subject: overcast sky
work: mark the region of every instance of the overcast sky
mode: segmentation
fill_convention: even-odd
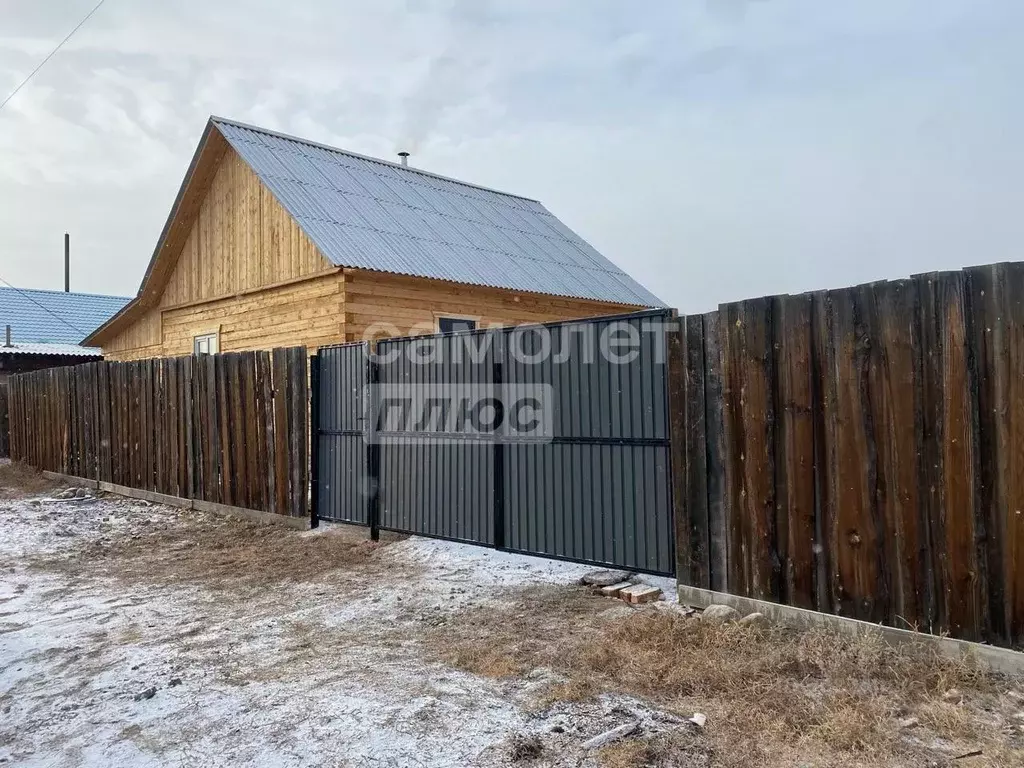
[[[433,171],[535,198],[664,300],[688,313],[749,296],[823,288],[1020,257],[1024,225],[1020,189],[1024,175],[1024,4],[1017,0],[708,0],[628,2],[621,0],[365,0],[273,0],[109,0],[0,114],[0,277],[21,287],[62,288],[63,231],[72,232],[73,290],[134,295],[208,116],[214,113],[379,157],[408,147],[414,164]],[[0,0],[0,100],[9,92],[93,6],[96,0]]]

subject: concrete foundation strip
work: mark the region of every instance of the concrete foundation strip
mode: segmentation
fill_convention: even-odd
[[[114,484],[47,471],[42,471],[44,477],[74,486],[87,488],[174,507],[212,513],[264,524],[279,525],[299,530],[307,530],[311,527],[309,518],[290,517],[262,511],[198,500],[193,500]]]
[[[1024,653],[974,642],[879,625],[854,619],[683,585],[677,585],[679,603],[704,608],[713,604],[730,606],[743,614],[760,613],[775,623],[799,629],[825,628],[853,637],[874,634],[891,645],[920,644],[933,648],[943,657],[959,659],[967,655],[973,656],[982,666],[993,672],[1014,676],[1024,675]]]

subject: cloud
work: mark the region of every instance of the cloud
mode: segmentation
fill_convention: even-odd
[[[400,146],[415,151],[415,165],[542,199],[562,219],[666,299],[686,310],[705,310],[721,301],[772,292],[794,291],[1015,257],[1023,232],[1013,205],[1022,168],[1022,112],[1013,75],[1023,64],[1017,41],[1024,28],[1024,7],[1006,0],[816,3],[799,0],[748,0],[634,5],[608,0],[580,4],[555,0],[382,0],[374,3],[183,0],[179,3],[108,3],[0,114],[0,275],[21,285],[52,285],[64,228],[73,234],[76,288],[133,294],[208,115],[221,114],[370,154],[391,157]],[[7,12],[0,44],[0,85],[17,83],[91,5],[68,1],[28,4]]]

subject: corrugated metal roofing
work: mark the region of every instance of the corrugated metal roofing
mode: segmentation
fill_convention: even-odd
[[[593,248],[536,201],[460,182],[416,169],[328,147],[219,118],[211,119],[235,151],[245,160],[326,257],[336,265],[447,280],[462,283],[652,307],[666,306],[656,297]]]
[[[6,347],[0,340],[0,355],[17,354],[47,355],[85,357],[102,357],[102,350],[98,348],[86,347],[74,344],[42,343],[14,343],[12,347]]]
[[[128,303],[128,298],[55,291],[7,288],[0,287],[0,346],[7,324],[12,327],[12,340],[16,343],[52,343],[76,345]]]

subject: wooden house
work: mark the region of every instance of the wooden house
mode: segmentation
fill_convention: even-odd
[[[207,125],[134,300],[84,341],[117,360],[305,344],[311,350],[323,345],[388,335],[457,330],[493,324],[505,325],[604,315],[664,305],[654,296],[558,220],[537,201],[453,180],[399,163],[391,163],[215,117]]]

